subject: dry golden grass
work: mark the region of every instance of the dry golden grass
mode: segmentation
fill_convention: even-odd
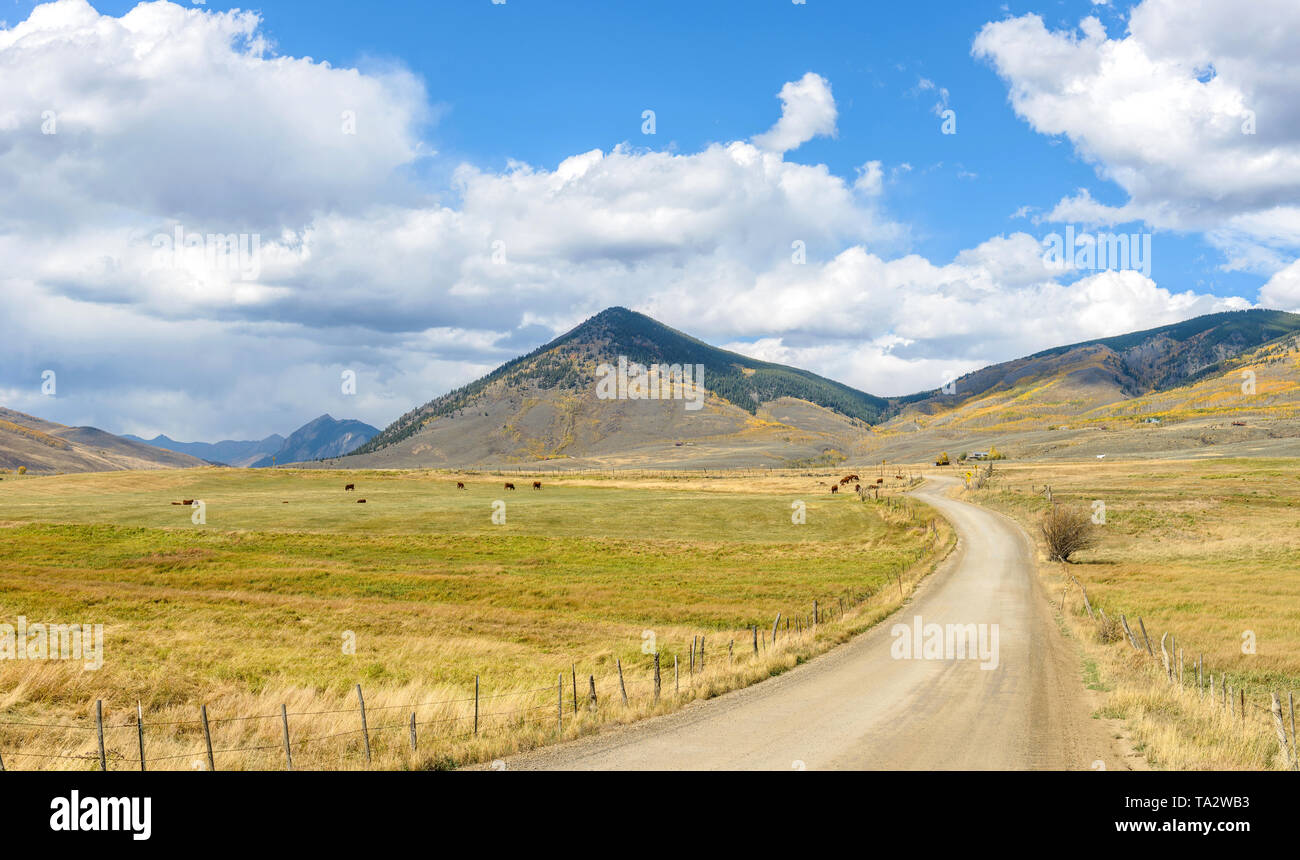
[[[1016,516],[1030,533],[1048,504],[1043,488],[1050,485],[1054,501],[1093,509],[1094,502],[1105,503],[1105,524],[1099,525],[1100,543],[1068,564],[1048,562],[1041,554],[1040,569],[1056,599],[1066,590],[1065,622],[1079,640],[1108,697],[1108,715],[1126,718],[1146,758],[1157,767],[1180,769],[1285,769],[1268,707],[1272,692],[1279,692],[1286,708],[1289,692],[1300,696],[1300,537],[1295,529],[1300,506],[1300,464],[1290,460],[1243,459],[1052,464],[999,464],[989,489],[967,492],[967,498]],[[1125,636],[1106,643],[1097,622],[1090,619],[1074,578],[1085,587],[1094,611],[1104,610],[1111,620],[1125,614],[1136,637],[1145,646],[1138,621],[1141,617],[1155,653],[1154,659],[1134,650]],[[1229,717],[1197,687],[1194,664],[1204,656],[1205,673],[1247,694],[1246,720]],[[1159,640],[1169,632],[1183,653],[1185,685],[1169,684],[1161,662]],[[1253,654],[1243,643],[1254,641]]]
[[[502,492],[503,476],[461,475],[470,489],[456,490],[456,476],[418,472],[308,472],[209,469],[28,479],[0,484],[0,620],[105,624],[104,667],[90,672],[67,662],[0,661],[0,752],[8,769],[99,767],[91,714],[95,699],[104,700],[110,768],[138,768],[135,707],[142,703],[150,769],[207,767],[198,707],[207,704],[218,769],[282,768],[284,759],[280,705],[287,706],[295,768],[365,768],[356,683],[365,695],[375,768],[441,768],[481,762],[557,739],[556,677],[563,673],[564,738],[660,712],[778,673],[874,622],[899,603],[898,573],[905,594],[951,542],[950,530],[920,509],[827,494],[823,476],[566,480],[543,476],[545,489]],[[832,617],[814,631],[780,630],[777,648],[766,642],[775,612],[805,616],[815,598]],[[654,703],[643,633],[651,630],[662,658],[663,696]],[[195,526],[177,498],[206,500],[208,524]],[[705,671],[689,672],[691,642],[706,637]],[[508,525],[491,524],[491,502],[506,498]],[[790,522],[792,499],[807,502],[807,525]],[[481,684],[479,734],[473,732],[474,676]],[[598,705],[593,713],[586,702],[589,675],[596,677]],[[630,704],[618,693],[617,662],[622,661]],[[416,711],[418,751],[410,751],[410,712]],[[749,625],[761,625],[760,655],[754,656]],[[841,617],[840,596],[863,601]],[[681,693],[674,691],[673,658],[681,665]],[[341,490],[354,481],[366,506]],[[577,672],[579,700],[575,714],[571,678]],[[341,648],[350,633],[356,653]]]

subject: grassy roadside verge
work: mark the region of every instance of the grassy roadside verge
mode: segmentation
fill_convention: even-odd
[[[1079,641],[1106,701],[1102,715],[1125,720],[1138,749],[1153,768],[1195,770],[1288,769],[1269,709],[1273,692],[1280,693],[1284,731],[1292,739],[1290,695],[1300,700],[1300,585],[1294,574],[1300,553],[1295,527],[1300,491],[1295,462],[1257,459],[1056,464],[998,464],[987,488],[963,491],[963,498],[1014,517],[1034,538],[1039,548],[1038,569],[1066,628]],[[1049,504],[1044,487],[1050,485],[1054,502],[1104,512],[1100,544],[1067,564],[1047,561],[1037,523]],[[1159,643],[1165,633],[1172,660],[1167,675]],[[1141,648],[1135,649],[1118,620],[1125,615]],[[1224,702],[1225,682],[1234,701]]]

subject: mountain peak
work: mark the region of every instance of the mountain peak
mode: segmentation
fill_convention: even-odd
[[[435,419],[482,410],[482,404],[490,400],[521,401],[547,391],[552,396],[562,393],[580,402],[597,400],[596,383],[601,365],[613,365],[624,359],[627,365],[669,365],[703,367],[702,386],[709,394],[754,416],[762,405],[783,398],[794,398],[837,412],[847,419],[876,423],[889,409],[886,401],[804,370],[755,359],[715,347],[643,314],[617,305],[604,310],[528,354],[508,362],[483,377],[410,411],[353,453],[369,453],[409,438]]]

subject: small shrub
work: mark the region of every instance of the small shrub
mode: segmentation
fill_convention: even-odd
[[[1120,641],[1124,638],[1124,635],[1120,621],[1107,615],[1104,621],[1098,621],[1097,632],[1097,637],[1100,642],[1104,644],[1111,644]]]
[[[1097,534],[1089,512],[1079,507],[1060,505],[1054,505],[1044,515],[1039,527],[1046,543],[1050,559],[1068,562],[1071,555],[1095,546],[1097,542]]]

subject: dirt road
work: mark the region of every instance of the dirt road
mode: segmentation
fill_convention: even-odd
[[[1024,532],[1006,517],[944,495],[956,479],[929,480],[915,495],[940,510],[956,526],[958,547],[895,616],[830,653],[771,680],[687,707],[679,712],[509,759],[507,769],[715,770],[720,769],[1090,769],[1098,759],[1110,770],[1128,768],[1110,723],[1091,718],[1091,696],[1082,684],[1080,656],[1061,634],[1034,569],[1034,549]],[[896,622],[912,626],[917,615],[925,625],[997,625],[997,668],[982,668],[979,659],[901,659],[891,655]]]

